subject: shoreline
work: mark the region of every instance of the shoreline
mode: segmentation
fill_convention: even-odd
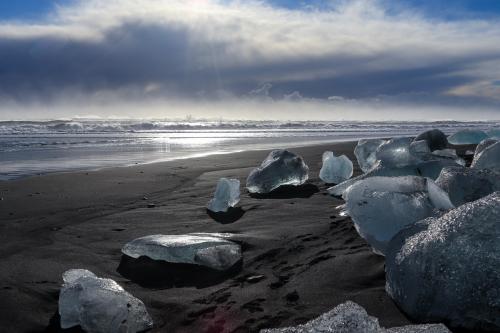
[[[243,213],[238,220],[228,224],[217,223],[207,214],[205,208],[220,177],[238,178],[244,185],[249,171],[263,160],[269,150],[248,151],[85,172],[59,173],[0,182],[0,243],[1,305],[0,326],[9,331],[34,332],[48,332],[49,321],[56,311],[62,271],[72,268],[86,268],[101,277],[112,278],[133,295],[144,302],[155,323],[154,332],[258,332],[260,328],[283,327],[305,322],[348,300],[352,300],[365,308],[369,314],[378,317],[382,326],[389,327],[405,325],[410,323],[385,292],[384,258],[374,254],[364,240],[359,237],[349,218],[340,216],[335,208],[344,202],[326,195],[327,186],[318,179],[322,153],[327,150],[346,155],[355,163],[355,175],[360,173],[353,156],[354,142],[337,142],[323,145],[289,148],[304,158],[310,169],[308,184],[315,190],[307,194],[265,199],[253,198],[242,188],[240,205]],[[217,284],[206,287],[154,288],[142,287],[117,273],[121,258],[120,248],[129,240],[149,234],[181,234],[195,232],[225,232],[234,234],[243,244],[243,269],[235,275]],[[262,280],[249,282],[248,277],[262,275]]]

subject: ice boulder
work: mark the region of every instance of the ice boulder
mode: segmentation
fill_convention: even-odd
[[[366,173],[371,170],[377,161],[375,153],[379,146],[387,141],[380,139],[362,139],[358,141],[358,142],[355,148],[354,153],[357,159],[359,165],[362,171]]]
[[[373,177],[357,182],[345,191],[343,197],[346,202],[346,211],[351,218],[358,232],[372,247],[376,253],[384,255],[388,244],[392,237],[405,227],[429,216],[437,216],[454,207],[446,193],[434,183],[434,181],[428,178],[413,176],[405,176],[403,177]]]
[[[436,179],[436,184],[446,192],[448,193],[451,201],[456,207],[468,202],[474,201],[483,197],[496,191],[500,191],[500,174],[490,170],[486,169],[483,170],[460,167],[447,167],[442,169],[440,176]]]
[[[63,274],[63,285],[60,291],[59,302],[60,325],[63,330],[78,326],[86,332],[99,333],[125,333],[142,332],[152,328],[153,322],[142,301],[132,296],[113,280],[98,277],[88,270],[80,269],[70,269]]]
[[[322,167],[319,174],[320,179],[327,183],[333,183],[337,184],[342,182],[352,177],[353,171],[353,164],[347,156],[343,155],[336,157],[331,151],[327,151],[323,153],[322,162]]]
[[[247,179],[246,186],[250,193],[258,193],[262,194],[271,192],[281,186],[286,185],[292,185],[296,186],[304,184],[307,181],[309,168],[301,157],[293,153],[286,150],[273,150],[261,164],[260,166],[251,171]]]
[[[348,301],[337,306],[332,310],[304,324],[293,327],[269,329],[260,330],[260,333],[451,333],[444,325],[440,324],[412,325],[386,329],[380,326],[377,318],[370,316],[363,307],[351,301]]]
[[[500,141],[487,147],[483,150],[477,155],[475,155],[471,165],[472,168],[479,169],[488,169],[495,170],[500,172]]]
[[[483,131],[479,130],[468,129],[464,129],[459,131],[448,137],[448,142],[454,145],[477,144],[489,136]]]
[[[422,140],[426,141],[431,151],[440,150],[444,149],[448,146],[448,141],[446,136],[443,132],[438,129],[433,129],[420,133],[414,140],[414,141],[418,141]]]
[[[497,139],[489,138],[482,141],[477,145],[475,150],[473,154],[476,156],[477,156],[485,149],[498,141]]]
[[[377,149],[375,155],[376,160],[380,161],[384,167],[401,167],[413,164],[418,160],[414,155],[410,149],[410,146],[413,141],[413,138],[403,137],[397,137],[389,140],[380,145]]]
[[[122,249],[122,253],[132,258],[136,259],[144,256],[154,260],[164,261],[170,263],[176,263],[198,265],[207,267],[216,270],[224,271],[230,268],[240,261],[242,257],[240,245],[229,240],[219,234],[185,234],[183,235],[151,235],[135,239],[125,245]]]
[[[236,179],[221,178],[218,182],[216,188],[213,199],[210,200],[207,206],[208,209],[213,212],[227,212],[230,207],[234,207],[240,200],[240,181]]]
[[[386,290],[404,312],[414,320],[421,322],[443,322],[452,327],[474,331],[500,331],[500,193],[497,192],[473,202],[467,203],[452,210],[438,218],[429,218],[405,229],[392,240],[386,254]]]

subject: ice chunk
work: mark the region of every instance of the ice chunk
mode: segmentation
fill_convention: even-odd
[[[473,163],[472,161],[471,167],[477,169],[488,169],[495,170],[500,172],[500,141],[487,147],[478,154],[474,156]]]
[[[487,169],[483,170],[459,167],[447,167],[442,169],[440,176],[436,179],[436,184],[446,192],[447,192],[452,202],[456,207],[468,202],[474,201],[483,197],[496,191],[500,191],[500,174]]]
[[[172,263],[179,263],[199,265],[222,271],[228,269],[241,260],[241,249],[239,245],[217,234],[185,234],[183,235],[152,235],[138,238],[126,244],[122,249],[122,253],[128,256],[136,259],[142,256],[146,256],[154,260],[160,260]]]
[[[211,199],[207,206],[208,209],[214,212],[227,212],[229,207],[233,207],[239,202],[240,198],[240,181],[236,179],[221,178],[218,182],[216,188],[213,199]]]
[[[413,141],[410,145],[410,153],[415,155],[418,154],[426,154],[431,152],[430,147],[429,149],[428,143],[424,140],[421,140],[417,141]]]
[[[375,154],[377,160],[381,162],[384,167],[401,167],[413,164],[417,161],[417,159],[410,150],[410,145],[414,139],[406,137],[396,137],[398,138],[393,138],[387,141],[378,147]]]
[[[441,157],[453,159],[456,163],[462,166],[464,166],[466,165],[466,161],[457,155],[456,150],[454,149],[443,149],[441,150],[436,150],[431,153],[434,155],[439,156]]]
[[[465,129],[459,131],[448,137],[449,144],[450,143],[455,145],[472,144],[477,144],[488,137],[488,136],[484,131],[478,130],[469,129]]]
[[[260,333],[451,333],[443,324],[421,325],[412,325],[387,329],[382,328],[379,324],[378,319],[369,315],[363,307],[351,301],[348,301],[337,306],[332,310],[304,324],[293,327],[260,330]]]
[[[448,144],[448,141],[446,136],[443,132],[438,129],[432,129],[419,134],[414,140],[414,141],[418,141],[422,140],[426,141],[431,151],[437,150],[441,150],[446,148]]]
[[[323,155],[322,161],[323,161],[322,167],[319,175],[320,179],[327,183],[333,183],[337,184],[342,182],[352,177],[353,171],[353,164],[349,158],[344,155],[337,157],[330,151],[326,151]]]
[[[487,132],[488,136],[492,138],[500,139],[500,128],[494,128],[492,129],[488,131]]]
[[[449,209],[454,207],[447,194],[428,178],[411,176],[403,177],[372,177],[358,182],[348,188],[343,195],[346,202],[346,210],[351,217],[358,232],[372,247],[376,253],[384,255],[388,243],[394,235],[407,226],[418,221],[430,216],[436,216]]]
[[[500,323],[500,192],[496,192],[486,197],[462,205],[438,218],[430,218],[403,230],[404,237],[396,236],[389,245],[386,258],[386,290],[406,314],[415,320],[422,322],[442,321],[447,323],[452,327],[474,331],[500,331]]]
[[[304,184],[308,178],[308,167],[300,156],[286,150],[273,150],[267,157],[260,166],[251,171],[247,179],[246,187],[250,193],[268,193],[283,185],[294,185],[296,186]]]
[[[101,333],[142,332],[152,328],[153,322],[142,301],[132,296],[113,280],[109,279],[99,278],[89,271],[82,269],[67,270],[63,275],[64,283],[59,294],[59,304],[60,324],[63,329],[79,326],[86,332]]]
[[[355,148],[354,153],[357,159],[359,165],[362,171],[366,173],[371,170],[377,161],[375,154],[378,147],[387,141],[380,139],[361,139]]]
[[[406,176],[418,176],[427,177],[435,180],[439,175],[442,169],[447,166],[457,166],[457,164],[454,160],[448,159],[440,159],[434,160],[422,161],[415,164],[397,168],[389,168],[378,164],[369,172],[348,180],[335,186],[329,188],[328,191],[332,196],[341,196],[348,187],[361,180],[377,176],[391,177]]]
[[[485,149],[498,141],[497,139],[489,138],[482,141],[477,145],[475,150],[473,154],[476,156],[477,156]]]

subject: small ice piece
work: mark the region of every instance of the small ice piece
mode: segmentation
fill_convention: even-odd
[[[348,301],[337,306],[332,310],[304,324],[293,327],[268,329],[261,330],[260,333],[451,333],[444,325],[439,324],[412,325],[385,329],[379,325],[378,319],[369,315],[363,307],[351,301]]]
[[[240,180],[234,179],[220,178],[217,184],[213,199],[210,200],[207,206],[208,209],[213,212],[226,212],[230,207],[234,207],[240,200]]]
[[[227,270],[240,261],[242,257],[240,245],[237,244],[217,234],[186,234],[182,235],[151,235],[135,239],[125,245],[122,249],[122,253],[128,256],[136,259],[142,256],[146,256],[154,260],[160,260],[172,263],[179,263],[199,265],[221,271]]]
[[[496,139],[489,138],[482,141],[477,145],[475,150],[473,154],[476,156],[478,156],[484,149],[499,141]]]
[[[466,161],[457,155],[456,150],[454,149],[444,149],[440,150],[436,150],[432,152],[432,154],[438,156],[452,159],[458,164],[462,166],[464,166],[466,165]]]
[[[465,129],[459,131],[448,137],[448,142],[454,145],[477,144],[489,137],[484,131],[478,130],[469,129]]]
[[[417,159],[410,150],[410,145],[414,139],[407,137],[397,137],[389,140],[379,146],[376,151],[375,155],[377,160],[385,167],[401,167],[409,165],[415,163]]]
[[[435,180],[439,175],[444,167],[449,166],[458,166],[456,162],[453,160],[447,158],[445,159],[432,160],[417,162],[419,163],[398,168],[389,168],[378,164],[370,171],[354,178],[352,178],[332,187],[328,188],[329,194],[335,196],[342,196],[346,189],[358,181],[372,177],[379,176],[389,177],[408,176],[418,176],[427,177]]]
[[[332,183],[337,184],[342,182],[352,177],[353,171],[353,164],[347,156],[343,155],[336,157],[331,151],[327,151],[323,153],[322,161],[323,161],[322,167],[319,174],[320,179],[327,183]]]
[[[63,284],[59,297],[59,304],[60,324],[62,329],[68,329],[79,325],[85,332],[102,333],[125,333],[142,332],[152,328],[153,322],[145,307],[144,303],[127,292],[113,280],[109,279],[99,278],[90,271],[83,269],[70,269],[63,274]]]
[[[440,176],[436,179],[436,184],[446,192],[448,193],[451,201],[455,206],[459,206],[467,202],[475,201],[496,191],[500,191],[500,174],[490,170],[486,169],[483,170],[459,167],[447,167],[442,169]]]
[[[419,134],[414,140],[414,141],[418,141],[422,140],[426,141],[431,151],[444,149],[448,146],[448,141],[446,136],[443,132],[438,129],[432,129],[427,131],[426,131]]]
[[[362,171],[366,173],[371,170],[377,161],[375,154],[378,147],[382,144],[386,142],[386,140],[378,139],[361,139],[355,148],[354,153],[357,159],[359,165]]]
[[[309,168],[301,157],[293,153],[286,150],[273,150],[261,164],[260,166],[251,171],[247,179],[246,186],[250,193],[268,193],[283,185],[292,185],[296,186],[304,184],[307,181]]]
[[[478,154],[474,156],[471,166],[471,168],[480,169],[488,169],[500,172],[500,141],[487,147]]]
[[[346,209],[358,232],[372,247],[375,253],[384,255],[388,243],[394,235],[407,226],[418,221],[430,216],[437,216],[446,210],[454,208],[446,192],[437,186],[434,181],[428,178],[413,176],[403,177],[372,177],[358,182],[348,188],[343,196],[346,202]]]
[[[386,254],[386,290],[404,312],[416,321],[423,322],[443,321],[458,330],[481,331],[500,331],[500,218],[500,191],[475,201],[464,204],[438,218],[428,218],[409,227],[393,238]]]

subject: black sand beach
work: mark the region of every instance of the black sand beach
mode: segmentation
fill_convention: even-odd
[[[382,325],[388,327],[410,323],[385,293],[384,260],[373,253],[363,239],[358,236],[349,218],[339,216],[335,207],[344,203],[327,195],[325,186],[318,177],[323,151],[328,150],[347,155],[354,161],[353,150],[355,143],[336,143],[331,145],[290,149],[304,157],[310,168],[310,180],[300,193],[284,192],[272,198],[250,197],[246,191],[242,191],[240,209],[234,218],[218,222],[208,215],[205,208],[220,177],[238,178],[244,184],[249,171],[263,160],[269,151],[253,151],[90,172],[68,173],[32,177],[13,181],[0,182],[0,319],[0,332],[50,332],[56,329],[48,323],[56,312],[62,272],[71,268],[86,268],[100,276],[114,279],[128,291],[144,302],[155,323],[154,332],[256,332],[262,328],[287,326],[305,322],[331,309],[340,303],[351,300],[366,308],[369,314],[378,317]],[[180,234],[194,232],[224,232],[237,234],[235,239],[243,244],[243,266],[240,272],[215,285],[198,287],[190,285],[174,288],[163,286],[142,286],[125,278],[117,272],[121,257],[120,249],[127,242],[137,237],[153,234]],[[359,168],[355,164],[355,174],[359,174]]]

